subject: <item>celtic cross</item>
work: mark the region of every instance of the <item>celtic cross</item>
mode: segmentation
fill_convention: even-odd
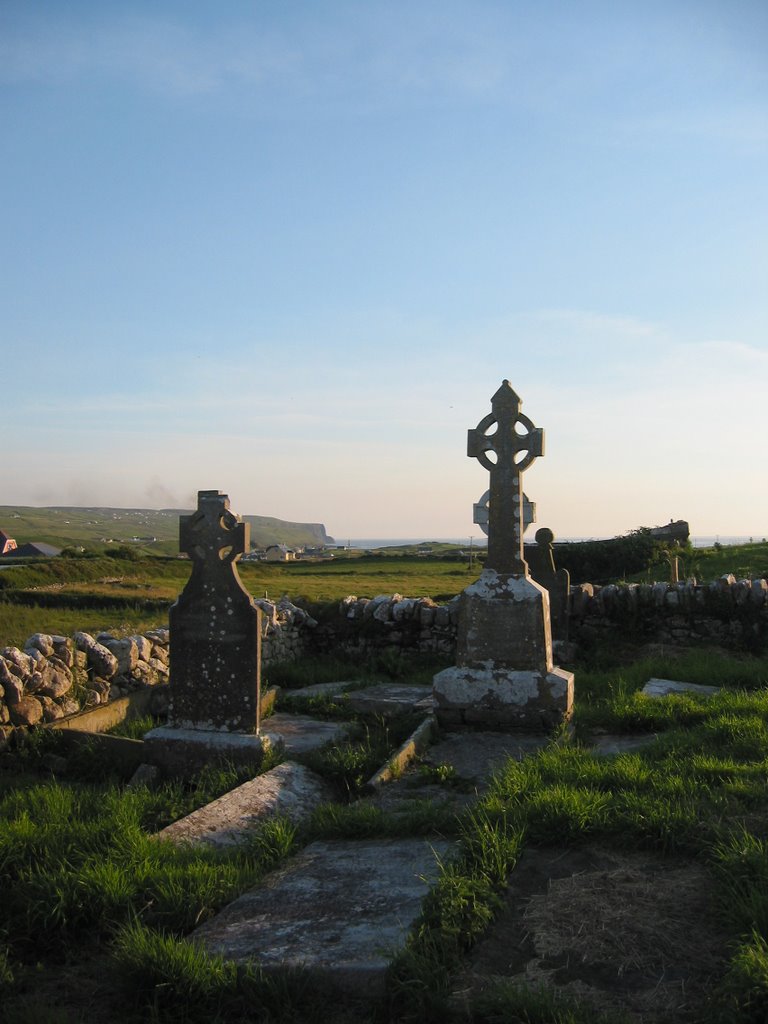
[[[227,495],[212,490],[198,492],[198,509],[190,515],[180,517],[180,550],[188,554],[193,562],[193,570],[204,574],[221,574],[228,565],[232,565],[248,547],[250,524],[241,522],[238,516],[229,511],[229,500]]]
[[[524,530],[523,497],[521,475],[544,450],[544,434],[542,429],[534,427],[532,421],[520,411],[521,400],[511,387],[508,380],[504,380],[501,386],[491,400],[492,412],[481,420],[475,428],[468,431],[467,455],[476,458],[490,473],[488,551],[487,567],[502,573],[527,575],[528,568],[524,558],[523,535]]]

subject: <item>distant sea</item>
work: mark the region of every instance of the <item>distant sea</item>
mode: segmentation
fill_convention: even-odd
[[[436,543],[452,544],[469,548],[470,540],[468,535],[461,538],[441,538],[435,537],[423,538],[374,538],[352,539],[345,542],[340,538],[336,538],[337,544],[345,544],[354,549],[367,549]],[[481,544],[476,537],[473,541],[473,546],[483,546],[487,543],[484,537]]]
[[[417,545],[433,543],[443,543],[456,545],[468,549],[470,545],[469,535],[458,538],[421,537],[417,538],[365,538],[351,539],[345,542],[338,537],[336,543],[340,545],[345,544],[354,549],[371,549],[409,545]],[[711,547],[717,542],[727,546],[762,541],[764,536],[756,534],[752,536],[735,535],[691,536],[691,542],[694,547]],[[555,541],[572,542],[607,538],[581,537],[557,537]],[[487,538],[472,537],[472,546],[476,548],[486,546]],[[533,542],[535,531],[531,530],[526,537],[526,542]]]

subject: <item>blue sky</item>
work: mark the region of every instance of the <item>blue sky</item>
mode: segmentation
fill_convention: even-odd
[[[0,181],[4,198],[0,244],[0,345],[3,371],[1,503],[188,507],[199,488],[227,491],[235,511],[324,523],[335,536],[479,536],[471,507],[488,485],[485,471],[466,455],[466,434],[490,409],[490,397],[506,377],[523,399],[523,411],[546,432],[546,453],[525,475],[525,489],[556,536],[605,536],[679,517],[688,519],[695,534],[768,534],[768,258],[768,7],[762,2],[387,2],[28,2],[5,0],[0,6]]]

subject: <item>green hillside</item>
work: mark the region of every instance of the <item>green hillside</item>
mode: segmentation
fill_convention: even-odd
[[[89,550],[100,549],[109,544],[135,544],[138,549],[154,554],[176,554],[178,550],[179,517],[191,511],[180,509],[128,509],[93,507],[36,507],[0,505],[0,529],[15,539],[18,545],[30,542],[44,542],[61,548],[81,546]],[[258,547],[281,543],[291,546],[333,544],[333,538],[328,537],[322,524],[288,522],[272,517],[251,515],[242,517],[251,524],[251,544]]]

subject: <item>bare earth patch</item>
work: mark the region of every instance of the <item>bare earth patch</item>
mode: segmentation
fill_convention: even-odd
[[[627,1020],[640,1024],[666,1024],[695,1021],[708,1002],[712,985],[720,974],[728,938],[718,924],[710,898],[710,879],[706,868],[697,862],[663,857],[653,853],[619,852],[597,846],[562,852],[549,849],[525,851],[511,877],[504,907],[486,937],[474,947],[456,987],[457,1004],[470,1004],[473,996],[499,980],[558,990],[602,1012],[623,1011]]]

